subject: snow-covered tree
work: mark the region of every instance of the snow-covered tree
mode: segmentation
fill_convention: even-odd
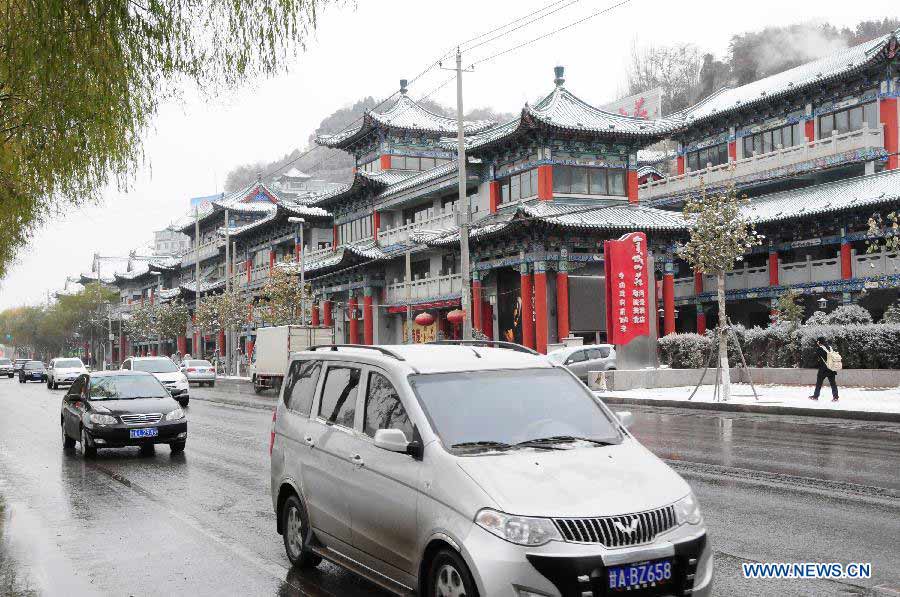
[[[882,323],[896,324],[900,324],[900,302],[895,302],[887,307],[883,315]]]
[[[139,304],[129,314],[129,316],[123,323],[125,330],[129,337],[135,340],[147,340],[154,334],[155,322],[155,315],[153,306],[146,304]]]
[[[221,330],[238,329],[246,321],[248,312],[248,303],[243,293],[237,288],[230,291],[208,296],[204,296],[195,312],[195,325],[202,330],[215,333]]]
[[[308,284],[306,288],[302,288],[297,274],[287,267],[276,267],[261,289],[261,306],[264,319],[274,325],[302,324],[308,319],[307,312],[311,305],[309,299],[310,295]]]
[[[877,252],[883,250],[887,252],[896,252],[900,251],[900,214],[895,211],[891,211],[883,217],[880,213],[873,214],[868,221],[868,234],[866,250],[869,253]],[[870,265],[874,268],[874,262]]]
[[[798,301],[802,295],[798,290],[791,289],[778,297],[775,308],[775,312],[771,317],[773,324],[786,324],[792,329],[796,329],[801,324],[804,312],[803,306]]]
[[[727,348],[727,317],[725,297],[725,273],[733,268],[736,262],[743,260],[745,254],[762,241],[762,236],[757,234],[753,226],[743,215],[741,208],[748,200],[744,197],[739,197],[733,184],[720,191],[710,192],[702,183],[698,194],[691,196],[684,205],[683,213],[689,225],[690,236],[687,242],[678,246],[676,253],[696,270],[716,276],[717,283],[719,342],[719,359],[722,370],[722,400],[730,400],[730,381]]]
[[[187,321],[189,317],[189,312],[187,307],[179,298],[165,303],[160,303],[154,306],[155,316],[155,333],[159,335],[162,339],[172,339],[185,334],[187,326]]]

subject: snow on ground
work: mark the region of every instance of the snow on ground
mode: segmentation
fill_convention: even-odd
[[[841,410],[900,413],[900,387],[890,388],[879,388],[839,387],[840,401],[831,402],[831,392],[826,380],[818,402],[808,399],[813,390],[812,386],[755,385],[759,400],[755,400],[750,384],[733,383],[730,404],[755,404],[761,406],[773,406],[830,410]],[[693,386],[607,391],[596,393],[601,398],[606,396],[635,399],[686,401],[693,390]],[[713,385],[702,385],[693,398],[692,402],[713,402]]]

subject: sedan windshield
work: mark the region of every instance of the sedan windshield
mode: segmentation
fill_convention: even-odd
[[[409,376],[410,380],[436,432],[446,447],[462,449],[482,449],[511,448],[518,444],[549,445],[583,439],[598,445],[620,442],[622,438],[615,423],[608,417],[588,390],[567,372],[557,369],[533,369],[452,373]]]
[[[24,369],[31,370],[39,370],[44,369],[44,366],[42,362],[29,362],[24,365]]]
[[[177,366],[169,359],[165,358],[158,358],[160,359],[134,360],[132,364],[133,370],[151,373],[166,373],[177,372],[178,370]]]
[[[170,395],[155,377],[139,375],[115,375],[106,377],[92,378],[90,384],[90,400],[118,400],[142,398],[164,398]]]
[[[83,368],[83,363],[78,359],[60,359],[55,362],[54,365],[55,368]]]

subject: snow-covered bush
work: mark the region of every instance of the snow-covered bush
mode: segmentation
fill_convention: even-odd
[[[824,323],[827,325],[840,325],[869,324],[873,323],[872,317],[868,310],[859,305],[851,304],[840,306],[826,316]]]
[[[805,325],[828,325],[828,314],[823,311],[817,310],[805,321]]]
[[[881,323],[896,324],[900,324],[900,302],[895,302],[887,307],[884,313],[882,318]]]
[[[658,345],[661,362],[666,364],[673,368],[702,368],[706,366],[712,344],[711,337],[691,333],[683,334],[670,334],[659,339]]]

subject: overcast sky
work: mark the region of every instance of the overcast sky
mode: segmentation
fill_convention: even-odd
[[[458,43],[549,4],[551,0],[459,0],[449,3],[420,0],[358,0],[356,7],[329,6],[322,12],[315,39],[282,77],[249,83],[236,94],[211,100],[188,96],[184,103],[163,107],[145,145],[147,164],[128,193],[108,190],[102,205],[75,210],[41,230],[0,283],[0,308],[45,300],[47,292],[62,288],[67,276],[90,270],[92,254],[123,255],[151,240],[153,230],[160,229],[187,210],[189,198],[221,191],[226,173],[237,164],[274,159],[301,146],[320,121],[337,108],[369,95],[381,99],[397,89],[399,78],[412,78],[431,62]],[[513,112],[552,89],[553,66],[565,65],[568,89],[593,104],[614,100],[625,88],[625,70],[632,44],[690,42],[722,56],[732,34],[771,25],[807,21],[813,18],[841,26],[894,15],[861,12],[884,5],[824,0],[815,3],[816,16],[810,14],[811,3],[768,0],[724,4],[707,0],[672,2],[633,0],[629,3],[536,43],[480,65],[464,79],[466,109],[483,106]],[[612,4],[611,0],[583,0],[547,18],[471,51],[464,63],[473,62],[572,22]],[[409,89],[415,99],[439,85],[450,74],[435,69]],[[455,85],[449,83],[433,97],[447,105],[455,105]]]

